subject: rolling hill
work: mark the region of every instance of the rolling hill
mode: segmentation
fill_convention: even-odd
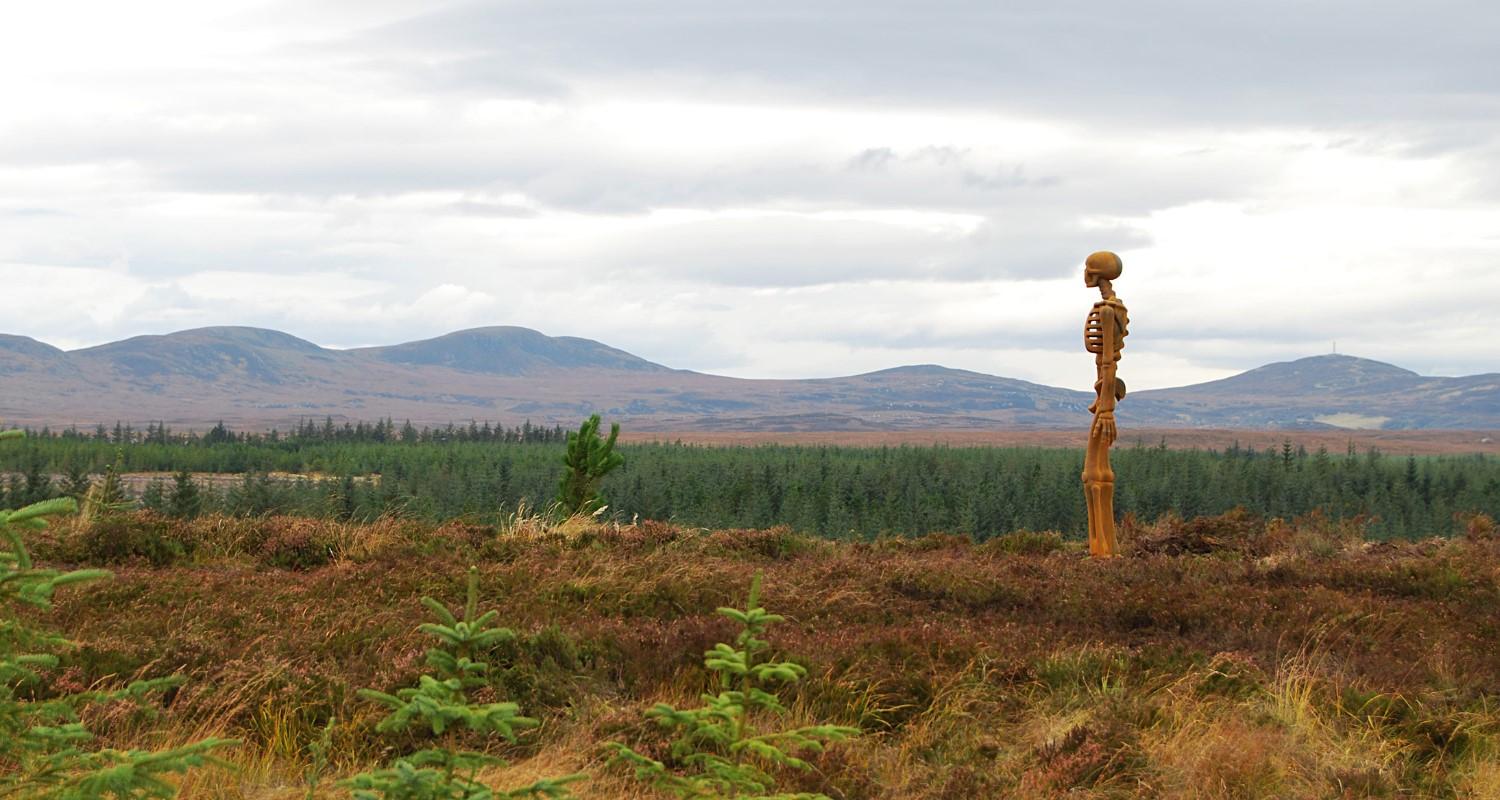
[[[131,339],[67,352],[23,336],[0,335],[0,419],[12,424],[55,425],[158,421],[185,428],[221,421],[241,427],[285,427],[301,418],[370,419],[381,417],[435,424],[476,419],[507,423],[569,423],[597,411],[639,430],[757,431],[891,430],[1080,426],[1086,422],[1088,393],[933,365],[904,366],[855,376],[799,380],[750,380],[676,370],[592,340],[550,336],[521,327],[474,328],[416,342],[346,350],[329,349],[278,331],[244,327],[210,327]],[[1123,423],[1137,426],[1266,429],[1500,429],[1500,375],[1430,378],[1384,363],[1345,356],[1320,356],[1264,366],[1217,382],[1133,393],[1118,412]]]

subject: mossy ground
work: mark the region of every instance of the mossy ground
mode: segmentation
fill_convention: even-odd
[[[180,672],[189,679],[153,718],[125,708],[96,708],[94,725],[109,744],[163,744],[213,733],[245,739],[230,757],[240,769],[195,774],[184,787],[189,798],[300,798],[308,744],[333,715],[333,778],[419,744],[373,732],[381,711],[354,694],[360,686],[387,690],[409,683],[422,668],[422,594],[458,604],[469,564],[480,568],[482,603],[522,636],[492,655],[494,698],[514,700],[544,724],[504,754],[514,781],[584,769],[581,797],[651,797],[605,766],[599,743],[615,738],[662,758],[666,740],[641,715],[657,700],[689,705],[707,688],[701,653],[733,633],[715,607],[740,603],[755,571],[764,572],[764,606],[789,618],[772,632],[778,651],[807,665],[810,675],[789,702],[795,721],[858,725],[864,735],[815,759],[815,771],[787,776],[787,786],[841,798],[1137,797],[1500,797],[1500,544],[1482,524],[1459,538],[1376,544],[1359,541],[1357,528],[1313,518],[1292,523],[1230,516],[1127,527],[1128,557],[1098,562],[1054,535],[1028,532],[976,545],[956,535],[837,544],[785,530],[698,531],[653,522],[627,526],[517,520],[505,530],[456,523],[440,526],[393,520],[363,526],[294,518],[163,520],[140,516],[62,526],[37,545],[40,556],[56,562],[111,564],[115,580],[63,593],[47,621],[81,643],[54,677],[69,687]]]

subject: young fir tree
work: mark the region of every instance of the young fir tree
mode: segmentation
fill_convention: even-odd
[[[108,465],[101,480],[93,485],[84,498],[83,506],[84,518],[90,518],[123,510],[129,507],[130,499],[119,476],[119,467],[124,461],[123,451],[117,450],[114,461]]]
[[[187,469],[183,469],[174,474],[171,490],[168,501],[167,512],[171,516],[184,519],[190,519],[199,515],[202,511],[203,499],[198,486]]]
[[[595,414],[583,423],[577,433],[569,432],[563,462],[566,469],[560,482],[557,500],[562,511],[568,514],[590,514],[605,506],[598,487],[604,476],[624,463],[624,457],[614,450],[620,430],[619,423],[612,424],[608,439],[601,439],[599,434],[600,416]]]
[[[24,482],[24,503],[35,503],[50,498],[53,494],[52,479],[46,468],[46,461],[39,452],[34,452],[27,463],[23,478]]]
[[[58,571],[34,565],[20,531],[44,527],[48,518],[76,510],[73,498],[56,498],[11,511],[0,511],[0,766],[0,797],[94,800],[105,798],[172,798],[177,788],[164,776],[216,761],[208,751],[233,742],[214,738],[162,751],[92,749],[92,735],[80,721],[80,712],[88,705],[125,700],[141,701],[181,682],[175,678],[136,681],[119,690],[56,694],[42,686],[42,671],[58,665],[58,652],[72,645],[59,635],[33,626],[34,614],[22,614],[23,608],[47,609],[57,588],[110,576],[103,570]],[[0,439],[17,438],[18,431],[0,432]]]
[[[437,737],[463,729],[483,734],[497,734],[513,744],[517,731],[537,726],[538,721],[520,715],[518,706],[513,702],[470,703],[468,690],[485,685],[489,664],[477,659],[491,648],[516,636],[510,629],[491,627],[498,613],[492,610],[477,616],[477,569],[472,567],[468,574],[466,603],[462,620],[454,616],[444,605],[428,596],[422,600],[439,621],[421,625],[420,630],[437,638],[441,645],[427,650],[427,663],[434,674],[421,675],[417,686],[400,690],[393,695],[364,688],[359,694],[390,708],[392,713],[376,727],[381,733],[424,727]],[[504,760],[484,753],[435,746],[401,758],[389,767],[360,774],[340,782],[359,800],[498,800],[514,798],[571,798],[566,784],[583,779],[581,773],[543,780],[513,790],[499,790],[477,780],[480,769],[504,764]]]
[[[334,498],[337,519],[347,522],[355,518],[358,510],[358,496],[356,483],[354,477],[346,474],[340,482]]]
[[[63,488],[64,494],[73,498],[81,503],[92,486],[92,477],[87,470],[81,463],[70,460],[65,469]]]
[[[164,482],[159,478],[152,478],[142,492],[141,497],[142,508],[159,513],[166,510],[166,498]]]
[[[620,743],[607,743],[612,762],[633,766],[636,779],[681,798],[734,798],[738,800],[830,800],[820,793],[779,793],[771,769],[785,766],[806,771],[812,766],[797,756],[797,752],[822,752],[825,743],[841,741],[860,733],[856,727],[819,725],[781,731],[761,731],[756,724],[761,717],[781,715],[787,711],[773,691],[775,685],[788,685],[803,679],[806,669],[796,663],[767,660],[770,644],[761,638],[769,626],[784,619],[759,607],[760,573],[753,578],[746,609],[720,608],[718,612],[742,626],[733,646],[721,642],[705,653],[704,667],[719,674],[721,691],[703,695],[704,707],[682,711],[660,702],[645,714],[676,734],[671,753],[678,766],[675,770]]]

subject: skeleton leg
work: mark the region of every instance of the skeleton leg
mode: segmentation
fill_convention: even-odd
[[[1085,491],[1089,517],[1089,546],[1091,555],[1097,557],[1111,557],[1118,554],[1115,532],[1113,505],[1114,480],[1090,480],[1085,482]]]
[[[1092,557],[1111,557],[1118,554],[1116,542],[1113,503],[1115,476],[1109,462],[1110,441],[1102,435],[1097,427],[1091,431],[1085,457],[1082,478],[1088,514],[1089,549]]]

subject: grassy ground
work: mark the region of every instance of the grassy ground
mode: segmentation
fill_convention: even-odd
[[[233,772],[199,772],[183,788],[191,798],[302,798],[308,746],[331,714],[335,778],[420,743],[373,732],[382,711],[354,695],[360,686],[388,690],[408,684],[422,670],[422,594],[460,603],[465,569],[478,564],[483,598],[520,637],[496,653],[492,695],[517,702],[543,726],[499,753],[511,760],[501,783],[584,769],[592,776],[578,794],[598,798],[653,797],[603,765],[599,743],[613,739],[665,758],[665,739],[641,714],[658,700],[691,705],[707,687],[701,653],[732,632],[714,608],[740,602],[754,572],[764,572],[764,605],[789,619],[771,633],[778,651],[807,665],[810,677],[789,700],[793,721],[855,724],[865,734],[814,759],[814,771],[786,775],[786,787],[846,798],[1129,797],[1500,797],[1500,543],[1486,518],[1471,521],[1468,536],[1407,543],[1364,543],[1356,526],[1309,519],[1290,524],[1234,515],[1127,527],[1128,557],[1096,562],[1051,534],[1017,533],[976,546],[958,536],[834,544],[785,531],[692,531],[654,523],[622,527],[575,521],[554,528],[524,518],[506,529],[387,521],[360,526],[301,519],[203,519],[187,524],[139,516],[77,522],[49,533],[38,554],[54,562],[110,564],[115,580],[64,593],[48,621],[82,643],[55,677],[69,687],[179,671],[190,679],[153,719],[126,708],[97,709],[93,722],[111,744],[163,744],[213,733],[241,737]]]

